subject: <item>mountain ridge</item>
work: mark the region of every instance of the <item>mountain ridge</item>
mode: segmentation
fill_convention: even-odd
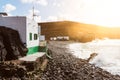
[[[51,39],[50,38],[50,37],[63,36],[69,36],[71,40],[77,40],[83,42],[91,41],[92,40],[96,38],[100,38],[101,39],[107,37],[107,38],[116,39],[120,39],[120,28],[118,27],[109,27],[101,26],[90,24],[81,23],[77,22],[69,21],[60,21],[56,22],[49,22],[39,23],[39,24],[41,27],[41,31],[42,35],[45,35],[47,40]]]

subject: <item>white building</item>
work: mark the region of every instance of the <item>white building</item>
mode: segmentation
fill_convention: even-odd
[[[28,49],[29,50],[27,54],[32,54],[39,51],[39,37],[40,33],[39,35],[40,28],[41,27],[37,25],[39,24],[33,20],[31,20],[27,18],[24,16],[6,16],[6,14],[5,13],[1,14],[0,12],[0,26],[3,26],[11,28],[17,30],[19,33],[22,41],[26,46]]]

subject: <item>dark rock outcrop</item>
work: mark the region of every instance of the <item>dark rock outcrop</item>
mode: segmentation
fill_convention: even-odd
[[[5,26],[0,26],[0,61],[5,61],[18,59],[20,57],[25,56],[28,50],[27,49],[21,41],[19,34],[19,32],[15,30],[9,28],[3,27]]]

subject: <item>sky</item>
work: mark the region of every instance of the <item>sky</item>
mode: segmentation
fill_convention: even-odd
[[[120,0],[0,0],[0,12],[6,12],[10,15],[8,16],[27,16],[28,18],[32,18],[33,11],[33,7],[34,5],[34,10],[35,16],[36,14],[35,20],[39,22],[62,21],[68,20],[69,21],[75,21],[83,23],[91,24],[102,25],[102,26],[115,27],[115,26],[118,27],[120,26],[120,7]]]

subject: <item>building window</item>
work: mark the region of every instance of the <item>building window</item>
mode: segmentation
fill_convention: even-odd
[[[30,42],[32,39],[32,33],[30,33],[29,36]]]
[[[34,40],[37,40],[38,36],[37,34],[34,34]]]

